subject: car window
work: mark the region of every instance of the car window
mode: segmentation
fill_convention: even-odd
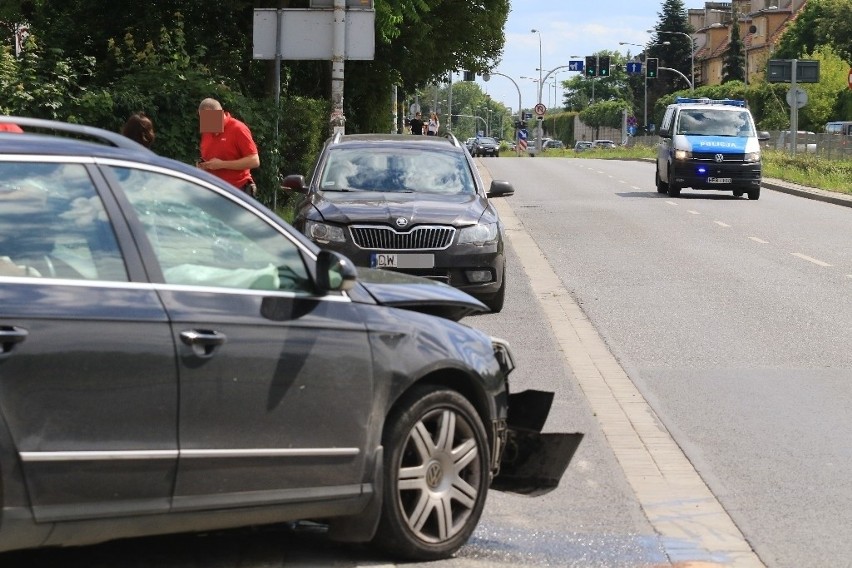
[[[202,186],[173,176],[138,169],[114,168],[127,197],[144,227],[159,262],[166,282],[170,284],[310,292],[312,288],[302,257],[295,243],[240,204]]]
[[[756,136],[750,116],[747,111],[738,112],[718,109],[684,109],[678,114],[676,133],[712,136]]]
[[[85,166],[81,164],[14,162],[2,161],[0,165],[0,275],[99,280],[128,281],[127,271],[104,207]]]
[[[386,192],[406,192],[448,194],[475,194],[474,181],[463,152],[425,151],[418,149],[386,149],[370,147],[365,148],[343,148],[330,150],[321,175],[320,188],[324,191],[347,191],[356,190]]]

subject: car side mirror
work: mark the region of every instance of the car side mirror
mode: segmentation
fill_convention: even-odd
[[[316,284],[320,292],[328,292],[345,291],[351,289],[357,280],[358,276],[357,269],[352,261],[342,254],[333,251],[325,250],[321,250],[317,256],[316,271]]]
[[[492,180],[487,196],[490,198],[497,197],[506,197],[514,194],[514,188],[508,181],[498,180]]]
[[[291,174],[284,178],[281,184],[282,190],[301,193],[307,193],[307,188],[305,183],[305,179],[303,175]]]
[[[765,131],[760,131],[757,133],[757,137],[759,141],[765,141],[770,139],[770,135],[769,132]]]
[[[659,136],[663,138],[670,138],[671,136],[671,131],[668,129],[660,129],[658,133]]]

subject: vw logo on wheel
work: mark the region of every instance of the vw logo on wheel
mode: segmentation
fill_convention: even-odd
[[[714,156],[716,162],[722,162],[724,159],[724,155],[722,154],[716,154],[715,157]]]
[[[402,217],[398,217],[395,222],[398,227],[403,227],[407,226],[408,222],[407,218]]]
[[[438,487],[440,483],[443,476],[442,471],[440,464],[434,462],[429,465],[425,473],[425,479],[428,486],[432,489],[434,489]]]

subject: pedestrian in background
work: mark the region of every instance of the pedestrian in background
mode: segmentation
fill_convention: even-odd
[[[155,133],[153,123],[150,118],[146,116],[144,112],[137,112],[132,114],[122,128],[121,133],[125,136],[150,149],[155,139]]]
[[[196,165],[200,168],[206,170],[250,195],[257,196],[257,187],[252,177],[250,170],[260,166],[258,150],[248,126],[223,109],[220,102],[212,98],[206,98],[200,104],[198,109],[200,125],[200,160]]]
[[[427,128],[427,135],[431,136],[435,136],[438,134],[438,130],[440,125],[437,113],[433,111],[430,115],[430,117]]]
[[[419,111],[415,113],[415,116],[410,122],[411,135],[423,135],[424,122],[421,117],[421,113]]]

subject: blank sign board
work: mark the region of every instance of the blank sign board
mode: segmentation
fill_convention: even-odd
[[[282,9],[281,26],[281,58],[285,60],[332,60],[335,21],[333,10],[321,9]],[[345,39],[344,58],[350,60],[373,60],[375,53],[375,12],[371,10],[359,10],[345,10]],[[276,31],[277,9],[254,9],[253,43],[253,59],[276,59]]]

